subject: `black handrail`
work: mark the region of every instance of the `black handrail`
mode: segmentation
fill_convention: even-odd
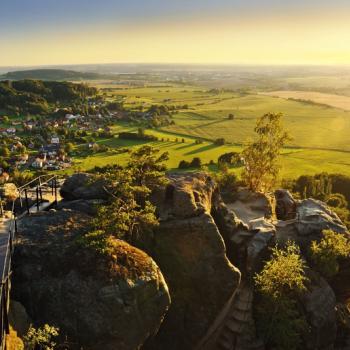
[[[37,194],[36,203],[39,212],[39,197],[41,202],[43,201],[42,196],[42,186],[51,185],[51,191],[52,195],[55,195],[55,202],[57,202],[57,192],[58,188],[57,183],[57,175],[41,175],[22,186],[18,188],[18,197],[22,207],[22,195],[24,192],[26,204],[27,211],[17,216],[16,213],[16,206],[15,199],[12,203],[11,214],[8,230],[8,236],[4,261],[0,291],[0,350],[6,350],[6,334],[9,334],[9,322],[8,317],[10,294],[11,281],[10,280],[12,272],[12,257],[14,249],[14,244],[15,236],[17,233],[17,219],[25,215],[30,213],[28,197],[28,192],[35,188]],[[34,183],[35,185],[31,187]]]

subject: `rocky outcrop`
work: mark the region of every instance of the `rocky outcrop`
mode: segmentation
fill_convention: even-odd
[[[60,194],[63,199],[70,200],[77,200],[82,199],[86,200],[101,199],[108,199],[108,195],[104,188],[105,182],[101,179],[97,180],[96,181],[92,175],[85,173],[76,173],[65,180],[60,190]]]
[[[334,231],[340,233],[344,233],[348,231],[337,215],[328,208],[326,204],[320,201],[312,199],[306,199],[297,204],[297,219],[296,224],[299,236],[308,236],[319,233],[323,230],[330,229]]]
[[[308,279],[306,286],[307,290],[302,296],[300,301],[305,313],[308,323],[310,326],[310,331],[305,340],[305,348],[310,349],[327,349],[333,346],[336,338],[337,327],[336,316],[336,300],[335,295],[331,287],[324,279],[311,269],[308,269],[306,275]]]
[[[156,333],[170,304],[169,292],[161,272],[154,261],[145,253],[119,240],[114,240],[111,253],[107,256],[98,254],[93,250],[81,247],[79,240],[90,219],[82,213],[69,210],[62,210],[37,214],[23,219],[20,223],[20,235],[14,258],[13,298],[23,304],[33,321],[40,324],[47,323],[59,327],[62,337],[66,336],[76,349],[111,349],[131,350],[139,348],[147,338]]]
[[[180,175],[170,177],[170,183],[167,188],[155,194],[153,200],[159,211],[161,220],[159,229],[155,232],[153,245],[150,253],[161,269],[168,284],[172,300],[172,304],[157,336],[147,344],[146,349],[193,349],[205,334],[217,316],[232,296],[239,284],[240,273],[229,261],[226,256],[224,242],[210,213],[214,202],[219,198],[215,182],[207,175],[198,174],[194,175]]]
[[[297,204],[290,192],[287,190],[281,189],[279,189],[275,191],[276,204],[276,213],[277,219],[282,220],[287,220],[294,219],[296,215],[296,206]]]

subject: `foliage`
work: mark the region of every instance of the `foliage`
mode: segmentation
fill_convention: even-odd
[[[6,335],[6,349],[9,350],[24,350],[24,345],[23,341],[19,337],[16,331],[10,326],[10,331],[8,335]]]
[[[300,292],[305,290],[305,285],[306,279],[304,271],[305,267],[305,264],[301,258],[299,246],[289,241],[285,249],[281,249],[277,247],[272,249],[272,255],[271,260],[267,261],[261,273],[255,276],[255,283],[260,292],[275,298],[292,292]]]
[[[331,193],[326,199],[327,206],[328,205],[332,207],[342,208],[346,208],[348,205],[348,203],[343,195],[339,193]]]
[[[106,190],[110,195],[110,200],[109,204],[100,206],[96,217],[93,221],[91,231],[80,239],[80,243],[87,247],[92,248],[98,252],[107,255],[110,251],[111,236],[124,240],[131,243],[142,239],[143,235],[150,233],[158,224],[158,220],[156,216],[156,208],[149,202],[149,196],[152,190],[167,183],[164,175],[165,169],[164,163],[168,156],[166,152],[158,155],[159,151],[148,146],[143,146],[130,155],[130,160],[126,167],[109,167],[102,170],[104,171],[96,175],[97,179],[104,181]]]
[[[322,239],[318,242],[314,241],[311,243],[310,252],[311,259],[320,273],[321,273],[327,278],[331,278],[337,274],[339,270],[339,265],[338,260],[341,258],[345,258],[349,257],[350,251],[350,244],[348,239],[343,235],[335,232],[331,230],[324,230],[322,233]]]
[[[10,112],[26,114],[34,114],[43,115],[48,113],[50,109],[49,105],[57,102],[64,103],[72,103],[79,100],[83,100],[90,96],[94,96],[97,92],[96,88],[89,87],[85,84],[76,84],[69,82],[62,82],[48,81],[32,80],[7,81],[0,82],[0,108]]]
[[[227,196],[227,199],[234,199],[234,194],[237,192],[238,186],[237,176],[233,173],[228,171],[227,169],[222,169],[224,170],[220,171],[216,177],[216,180],[219,186],[220,190],[222,194]]]
[[[241,157],[239,153],[237,152],[227,152],[229,153],[225,153],[219,156],[218,161],[218,163],[225,163],[229,165],[241,165]]]
[[[258,139],[247,146],[243,152],[243,156],[245,163],[245,167],[242,174],[242,178],[248,187],[254,191],[269,191],[276,180],[279,171],[278,158],[283,147],[290,138],[281,125],[282,114],[267,113],[258,119],[255,129],[254,129],[258,136]]]
[[[46,324],[42,327],[37,329],[31,326],[28,331],[24,338],[25,350],[53,350],[56,345],[56,343],[52,340],[59,335],[59,329],[55,327]]]
[[[257,302],[256,311],[256,318],[258,331],[265,341],[268,346],[275,349],[299,349],[302,342],[301,337],[307,328],[306,320],[299,307],[296,297],[306,289],[305,284],[307,280],[305,273],[305,264],[300,255],[300,249],[294,243],[288,242],[287,246],[283,249],[276,247],[272,249],[272,254],[271,259],[267,261],[262,271],[255,276],[255,284],[259,293],[260,300]]]
[[[226,145],[225,144],[226,142],[224,138],[216,138],[218,139],[214,140],[214,144],[218,146]]]

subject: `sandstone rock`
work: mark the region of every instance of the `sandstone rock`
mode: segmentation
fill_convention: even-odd
[[[300,202],[297,207],[297,221],[296,225],[298,230],[299,235],[306,236],[319,233],[326,229],[331,229],[336,232],[341,233],[347,232],[347,230],[337,215],[333,212],[323,203],[317,200],[311,199],[307,199]]]
[[[13,328],[18,334],[20,337],[24,336],[27,332],[32,322],[27,313],[23,305],[15,300],[11,300],[10,302],[9,315],[9,322]]]
[[[86,200],[97,199],[107,199],[108,195],[104,189],[104,180],[94,180],[90,174],[84,173],[76,173],[65,180],[60,190],[60,193],[63,199],[68,200],[75,200],[82,199]]]
[[[225,244],[211,215],[212,208],[219,198],[216,185],[209,176],[203,174],[170,176],[170,185],[162,192],[156,193],[153,199],[156,204],[162,219],[159,227],[154,234],[153,245],[149,252],[161,269],[168,284],[172,300],[172,304],[157,336],[146,344],[145,349],[153,350],[162,349],[194,349],[195,345],[200,341],[239,285],[240,273],[228,260],[225,253]]]
[[[245,188],[240,188],[236,195],[236,200],[232,203],[228,203],[227,207],[234,212],[239,219],[247,225],[251,220],[257,219],[262,217],[268,219],[274,218],[274,198],[266,195],[262,193],[256,193],[252,192]]]
[[[295,218],[296,214],[296,202],[291,194],[288,190],[280,189],[279,189],[275,191],[276,205],[276,215],[279,220],[289,220]]]
[[[161,220],[176,219],[185,219],[200,215],[205,212],[210,212],[212,203],[212,197],[218,195],[218,189],[216,184],[211,177],[205,174],[197,173],[199,174],[193,174],[169,175],[170,184],[165,189],[160,189],[152,195],[152,201],[156,206]]]
[[[76,349],[111,349],[131,350],[140,348],[147,338],[157,332],[170,303],[168,288],[159,269],[153,260],[145,253],[129,245],[125,242],[117,240],[113,243],[113,250],[110,256],[102,256],[87,248],[82,249],[77,240],[85,229],[89,217],[80,212],[68,210],[43,213],[22,219],[19,226],[20,236],[14,259],[14,273],[13,286],[14,298],[22,303],[35,323],[48,323],[59,327],[62,337],[67,335],[69,340],[76,345]]]
[[[98,205],[102,205],[105,201],[97,199],[93,200],[88,200],[80,199],[78,200],[64,200],[60,201],[57,205],[57,209],[59,210],[64,209],[70,209],[72,210],[81,212],[92,216],[96,214]]]
[[[301,300],[308,323],[311,328],[305,341],[305,347],[308,349],[327,349],[335,343],[337,329],[336,322],[336,299],[333,290],[325,280],[315,272],[308,268],[307,273],[309,280],[307,284],[307,291],[302,295]]]

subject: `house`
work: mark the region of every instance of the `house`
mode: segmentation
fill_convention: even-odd
[[[39,169],[43,168],[43,160],[39,158],[38,158],[30,165],[34,168]]]
[[[15,134],[16,132],[16,128],[12,127],[10,127],[6,129],[6,132],[9,134]]]
[[[51,144],[60,144],[60,140],[59,137],[55,136],[53,137],[51,137]]]

